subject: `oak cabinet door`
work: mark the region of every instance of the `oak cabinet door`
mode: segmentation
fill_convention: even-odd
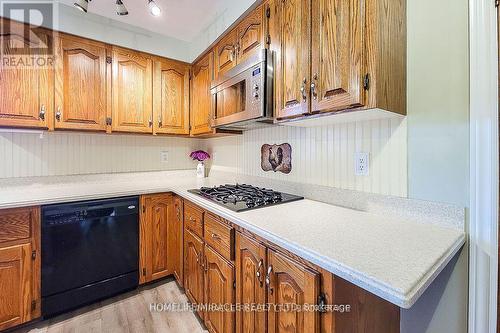
[[[112,130],[122,132],[152,133],[152,127],[153,123],[152,114],[152,61],[150,57],[134,51],[113,47],[113,53],[112,78],[113,82],[112,95]]]
[[[268,333],[289,332],[291,331],[300,333],[319,332],[319,316],[318,312],[312,311],[282,311],[276,311],[275,306],[285,306],[288,304],[302,305],[307,304],[314,306],[317,302],[320,285],[319,274],[309,269],[303,265],[288,258],[272,250],[268,250],[268,272],[269,282],[267,296],[271,306],[268,315]]]
[[[237,62],[240,63],[246,60],[258,52],[265,47],[265,38],[264,15],[264,5],[260,5],[247,16],[243,20],[237,27],[237,38],[238,38],[236,46],[237,52]]]
[[[106,93],[107,89],[106,70],[106,48],[105,44],[63,35],[56,39],[56,59],[55,82],[56,89],[55,100],[55,128],[102,131],[106,131]]]
[[[171,266],[171,271],[179,284],[183,287],[183,280],[184,276],[183,271],[183,202],[182,198],[178,196],[174,196],[173,201],[173,205],[174,209],[175,217],[172,221],[168,239],[168,250]]]
[[[168,252],[168,246],[170,221],[175,218],[172,198],[172,194],[156,194],[154,195],[146,195],[141,197],[142,210],[140,226],[140,256],[141,270],[140,283],[150,282],[166,276],[170,274],[169,265],[170,255]]]
[[[164,59],[156,59],[154,65],[153,105],[154,121],[154,134],[189,134],[189,66]]]
[[[234,67],[237,63],[237,57],[236,57],[238,37],[238,33],[237,29],[233,29],[233,30],[220,40],[220,42],[214,47],[215,57],[214,73],[215,79],[217,79],[226,72]]]
[[[275,39],[278,44],[276,56],[276,79],[275,83],[276,109],[276,114],[277,118],[286,118],[298,116],[308,113],[310,109],[309,89],[310,81],[310,0],[284,0],[282,1],[275,1],[276,9],[276,16],[274,19],[278,26]]]
[[[8,65],[0,64],[0,126],[9,127],[52,128],[52,119],[54,98],[53,87],[53,66],[38,67],[34,66],[23,66],[16,59],[24,62],[28,59],[39,56],[38,49],[46,48],[49,50],[53,48],[53,38],[42,29],[30,29],[30,38],[25,38],[25,25],[17,22],[1,19],[2,30],[0,41],[1,51],[5,59],[13,58],[15,60]]]
[[[311,84],[312,106],[312,112],[319,112],[341,110],[363,106],[365,97],[363,82],[365,74],[364,47],[364,11],[362,7],[365,1],[359,0],[312,0],[312,80]]]
[[[211,127],[210,123],[211,119],[211,99],[210,86],[212,78],[212,72],[213,64],[212,60],[213,54],[209,53],[204,58],[194,65],[192,69],[191,108],[191,135],[205,134],[211,132]]]
[[[236,304],[266,304],[266,287],[264,283],[266,264],[266,247],[258,242],[238,233],[236,237]],[[266,332],[266,323],[267,313],[262,311],[236,311],[236,332],[241,333],[262,333]]]
[[[200,239],[189,230],[185,228],[184,233],[184,256],[185,260],[184,265],[184,271],[185,277],[184,286],[186,294],[191,302],[195,304],[201,304],[204,300],[204,284],[203,280],[204,276],[204,271],[202,266],[203,262],[203,241]],[[204,318],[203,311],[197,311],[201,318]]]
[[[205,273],[204,279],[205,283],[205,304],[214,305],[223,307],[234,303],[234,290],[233,285],[234,281],[234,267],[221,256],[207,245],[205,245],[205,261],[204,265]],[[234,332],[235,314],[229,309],[222,308],[220,309],[213,309],[213,311],[207,310],[205,313],[205,324],[210,333],[230,333]]]
[[[33,298],[31,291],[32,268],[31,257],[31,243],[4,248],[0,248],[0,296],[0,330],[15,326],[31,320],[31,305]]]

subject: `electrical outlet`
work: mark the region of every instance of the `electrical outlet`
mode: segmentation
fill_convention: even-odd
[[[168,163],[169,158],[169,154],[168,151],[161,151],[160,154],[160,162],[163,163]]]
[[[369,153],[362,152],[359,152],[355,153],[355,175],[358,176],[368,176],[369,174]]]

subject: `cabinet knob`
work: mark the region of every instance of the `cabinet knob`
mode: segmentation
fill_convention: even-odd
[[[153,123],[152,119],[149,119],[148,124],[149,122],[149,127],[152,127]]]
[[[306,88],[307,80],[304,76],[303,81],[303,82],[301,86],[300,90],[302,97],[303,101],[305,102],[307,99],[307,95]]]
[[[161,126],[162,128],[162,117],[160,114],[158,122],[160,128]]]
[[[256,276],[259,282],[261,288],[262,286],[263,288],[263,282],[261,270],[263,266],[263,260],[261,259],[258,264],[258,267],[256,271]]]
[[[272,296],[273,293],[273,288],[271,286],[271,273],[273,269],[271,265],[268,268],[265,281],[269,291]]]
[[[46,109],[44,104],[42,104],[40,108],[39,114],[39,118],[42,120],[45,120],[45,117]]]
[[[57,121],[60,121],[61,119],[61,109],[60,105],[57,109],[57,111],[55,115]]]
[[[211,237],[216,240],[220,240],[221,238],[218,234],[214,233],[213,234],[212,232]]]

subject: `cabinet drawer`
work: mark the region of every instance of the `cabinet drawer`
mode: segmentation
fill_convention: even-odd
[[[31,208],[17,208],[13,209],[0,210],[0,243],[13,241],[28,240],[32,237],[33,219],[35,216],[33,215],[37,213],[37,209]]]
[[[215,216],[210,214],[206,214],[204,228],[205,242],[227,259],[232,261],[234,258],[233,248],[234,242],[234,229],[228,226],[221,222],[219,218]]]
[[[184,217],[184,223],[185,227],[193,232],[198,236],[202,238],[203,236],[203,210],[190,203],[186,202],[185,204]]]

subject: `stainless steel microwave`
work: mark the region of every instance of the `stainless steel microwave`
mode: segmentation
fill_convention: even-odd
[[[224,73],[216,80],[212,81],[211,88],[212,126],[216,128],[239,129],[241,130],[260,127],[273,123],[273,63],[271,50],[261,50],[258,54],[237,65],[233,68]]]

